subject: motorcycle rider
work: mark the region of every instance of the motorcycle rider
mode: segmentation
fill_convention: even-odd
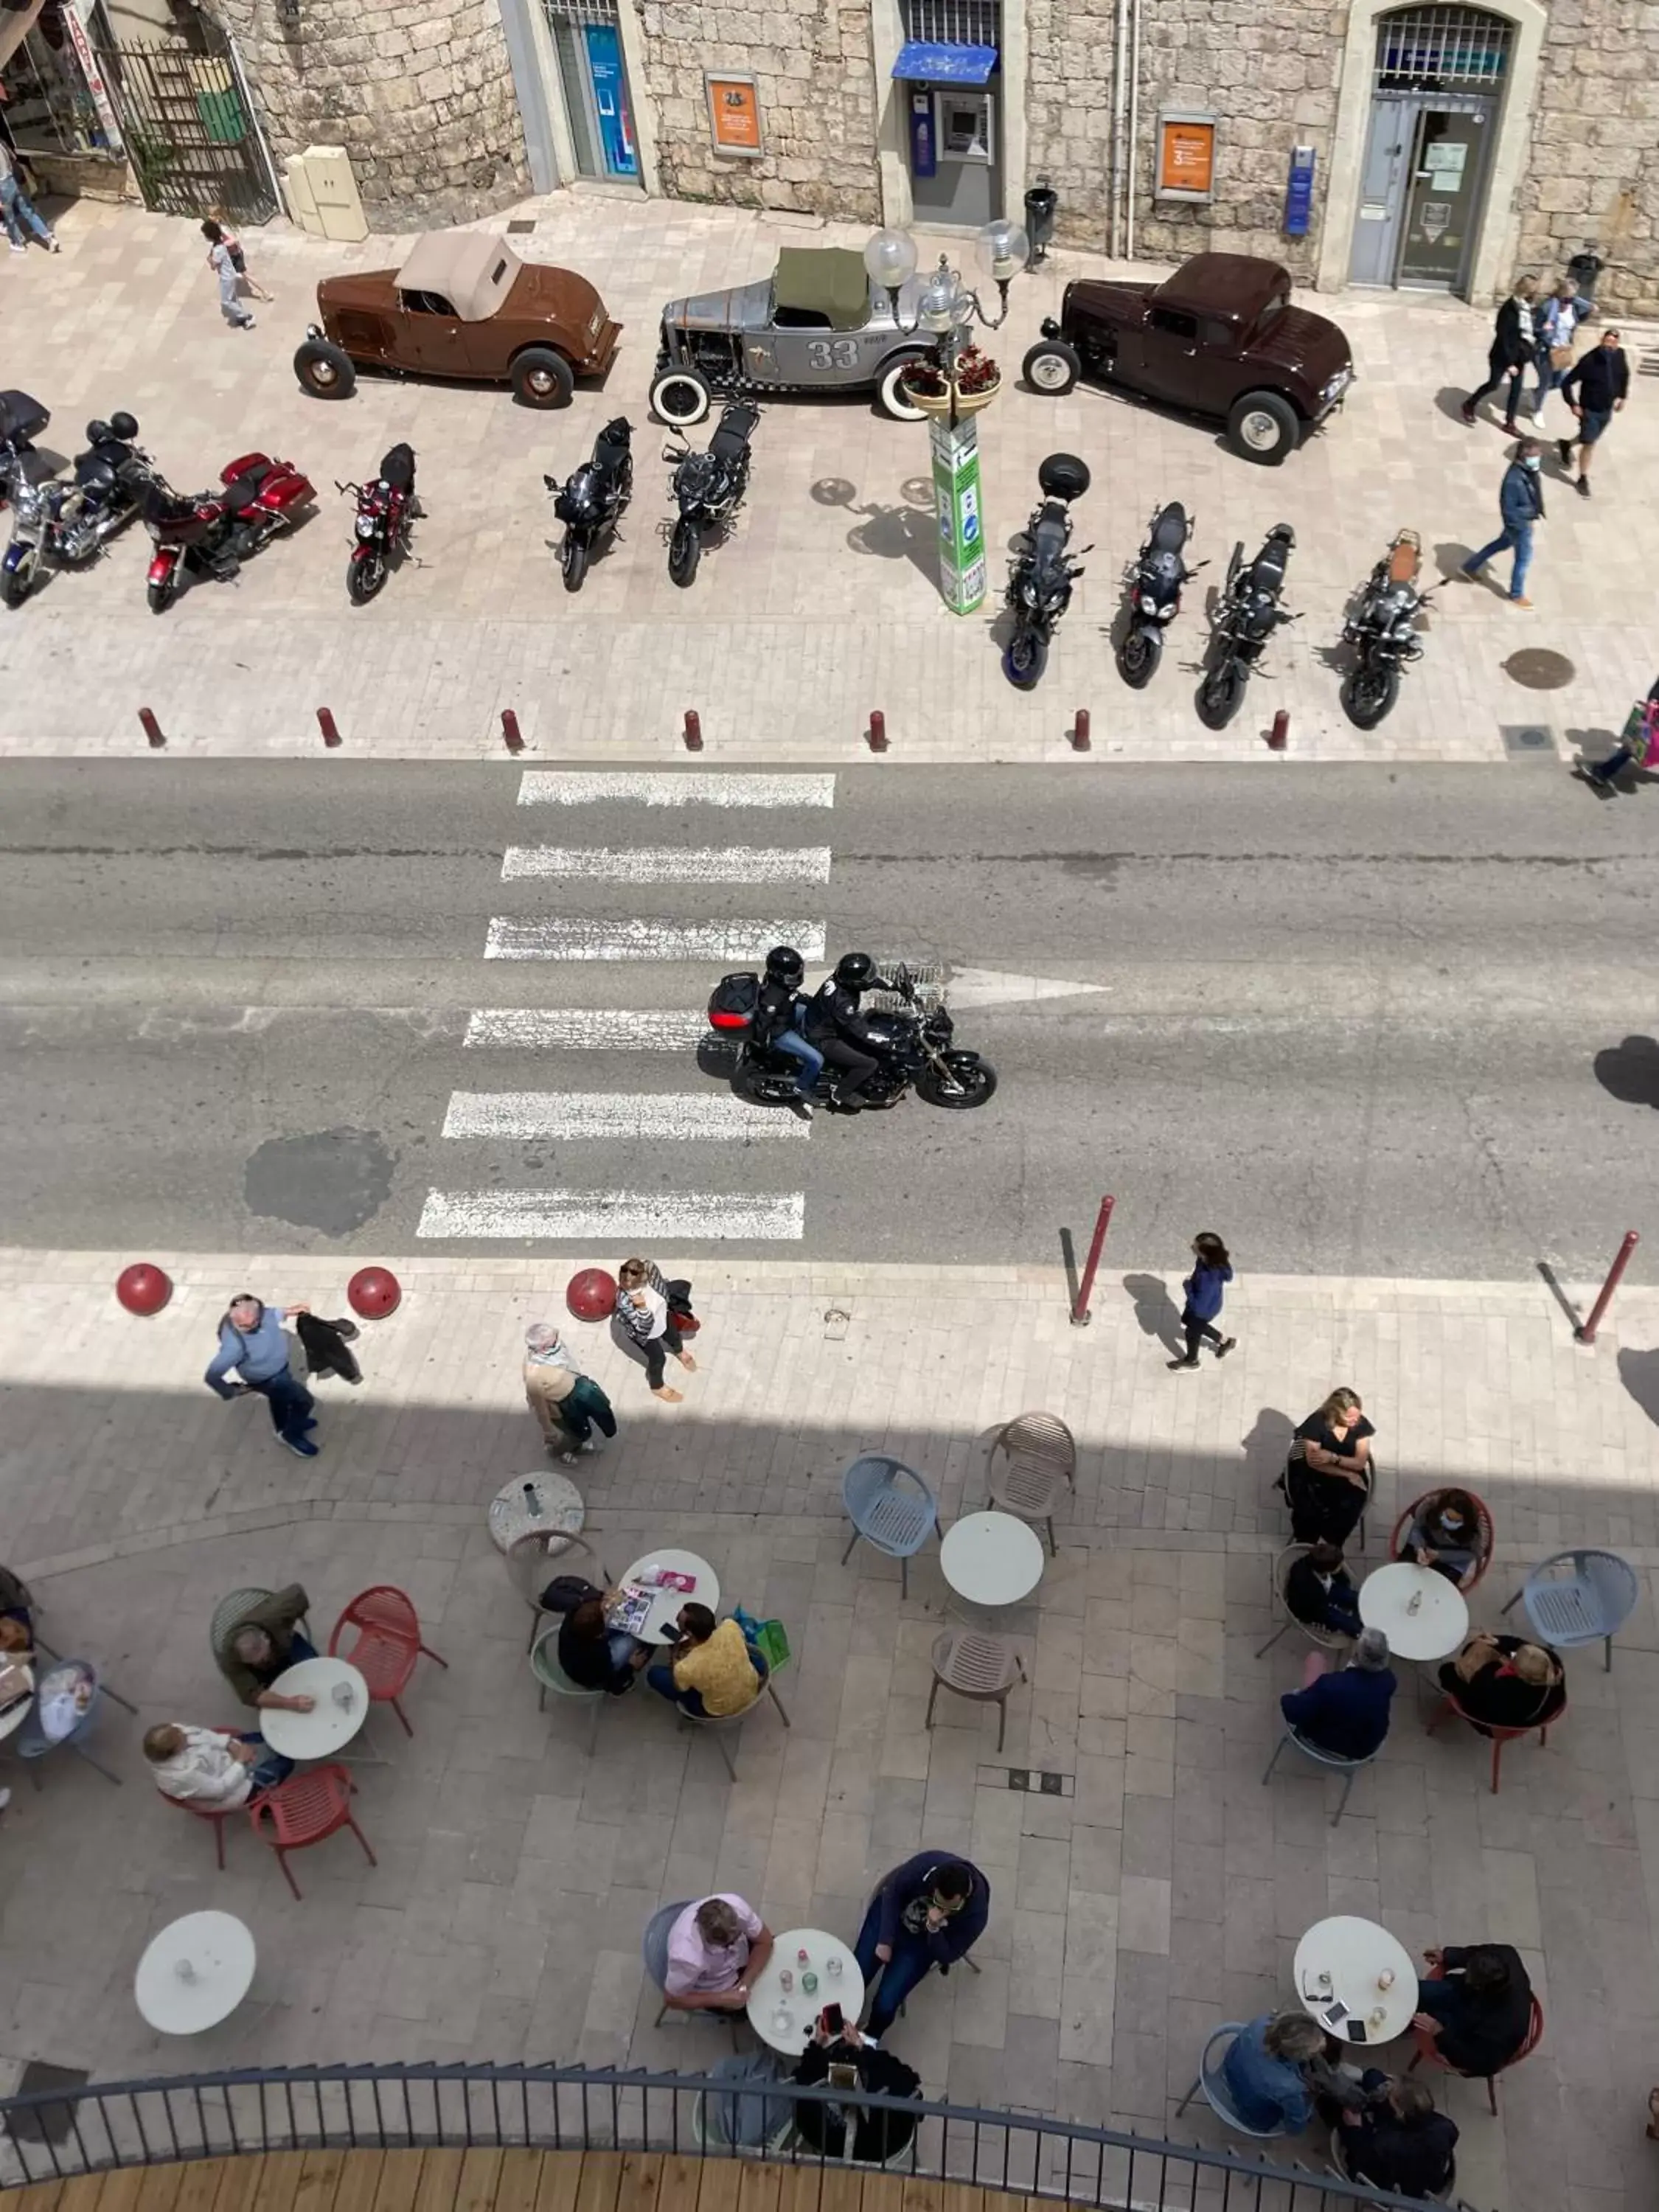
[[[879,1044],[859,1013],[860,994],[870,987],[884,988],[871,956],[860,951],[843,955],[832,974],[807,1003],[804,1024],[806,1039],[837,1072],[836,1103],[842,1111],[860,1112],[864,1105],[863,1085],[877,1066]]]
[[[799,995],[804,976],[804,960],[795,947],[780,945],[769,952],[756,1009],[750,1023],[750,1043],[786,1054],[798,1061],[796,1109],[805,1119],[811,1116],[811,1094],[823,1066],[825,1055],[800,1032],[799,1022],[804,1011]]]

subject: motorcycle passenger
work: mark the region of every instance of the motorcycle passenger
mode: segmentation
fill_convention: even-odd
[[[858,1112],[864,1106],[863,1086],[877,1067],[878,1042],[858,1012],[861,992],[880,982],[872,957],[858,951],[842,957],[832,974],[807,1004],[805,1022],[805,1037],[837,1072],[836,1103],[843,1111]]]
[[[792,946],[780,945],[769,951],[750,1033],[752,1043],[785,1054],[799,1062],[796,1081],[797,1103],[810,1118],[811,1092],[823,1066],[825,1055],[801,1033],[800,1024],[805,1009],[799,995],[805,974],[802,956]]]

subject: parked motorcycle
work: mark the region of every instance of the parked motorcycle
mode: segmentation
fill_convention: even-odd
[[[238,458],[222,471],[221,489],[180,497],[157,476],[146,495],[145,520],[156,547],[148,571],[148,603],[153,613],[162,613],[174,602],[184,571],[210,574],[221,581],[235,578],[241,562],[294,522],[315,498],[313,485],[291,463],[254,452]]]
[[[750,441],[760,419],[760,410],[744,402],[726,405],[706,452],[689,448],[683,430],[672,433],[679,442],[665,447],[663,459],[674,465],[671,490],[680,509],[669,533],[668,571],[675,585],[689,588],[696,575],[705,532],[728,526],[747,491],[750,459]]]
[[[1193,532],[1194,521],[1180,501],[1170,501],[1154,516],[1129,577],[1126,626],[1115,657],[1120,675],[1133,689],[1146,688],[1159,666],[1167,627],[1179,613],[1182,587],[1208,562],[1201,562],[1190,568],[1184,562],[1184,550]]]
[[[620,416],[605,424],[598,435],[590,459],[578,466],[562,483],[556,477],[544,475],[544,486],[554,496],[554,513],[566,528],[558,554],[566,591],[579,591],[598,541],[606,530],[613,532],[630,498],[633,484],[630,422]]]
[[[96,554],[106,539],[137,514],[155,473],[149,454],[133,443],[140,427],[133,416],[118,411],[109,422],[95,419],[86,425],[87,449],[76,457],[72,482],[35,481],[21,468],[14,479],[12,538],[0,562],[0,596],[9,609],[21,606],[45,568],[76,566]]]
[[[34,450],[33,441],[42,435],[51,421],[50,410],[27,394],[17,390],[0,391],[0,503],[10,495],[15,483],[27,476],[26,461]]]
[[[1054,629],[1069,604],[1073,582],[1085,572],[1078,564],[1083,556],[1067,552],[1072,527],[1070,502],[1088,492],[1091,478],[1086,464],[1074,455],[1059,453],[1046,457],[1037,474],[1043,502],[1032,511],[1011,560],[1006,603],[1014,623],[1003,659],[1004,673],[1018,689],[1034,689],[1043,673]]]
[[[884,1011],[873,1003],[878,994],[867,994],[860,1011],[877,1043],[878,1066],[861,1087],[863,1102],[870,1109],[893,1107],[914,1087],[927,1103],[951,1110],[968,1110],[986,1103],[997,1090],[997,1073],[978,1054],[953,1048],[954,1020],[942,1003],[924,1011],[915,981],[903,966],[883,988],[902,1005]],[[724,976],[709,998],[708,1016],[712,1030],[738,1048],[732,1079],[736,1091],[757,1103],[784,1105],[795,1100],[800,1061],[772,1047],[750,1043],[747,1035],[760,995],[762,978],[750,970]],[[818,1103],[834,1102],[836,1072],[826,1065],[811,1095]]]
[[[1344,711],[1357,727],[1368,730],[1376,727],[1396,703],[1402,665],[1421,658],[1423,647],[1416,629],[1417,616],[1434,592],[1416,588],[1421,562],[1421,540],[1414,531],[1401,529],[1373,569],[1343,628],[1343,641],[1353,648],[1355,659],[1342,680],[1340,696]]]
[[[376,596],[385,583],[392,557],[403,558],[410,552],[410,534],[417,509],[414,494],[416,457],[409,444],[399,442],[383,455],[375,480],[365,485],[336,480],[336,491],[355,496],[356,507],[347,576],[348,596],[354,605],[362,605]]]
[[[1231,720],[1243,702],[1249,675],[1279,625],[1296,618],[1279,605],[1288,556],[1296,541],[1291,526],[1282,522],[1272,528],[1255,559],[1245,564],[1242,543],[1236,545],[1231,559],[1223,594],[1213,617],[1210,661],[1196,697],[1200,720],[1212,730],[1220,730]]]

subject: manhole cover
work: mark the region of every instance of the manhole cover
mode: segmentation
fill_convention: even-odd
[[[1503,665],[1504,672],[1515,683],[1527,689],[1541,691],[1562,688],[1572,681],[1576,673],[1574,665],[1564,655],[1547,649],[1533,648],[1516,652]]]

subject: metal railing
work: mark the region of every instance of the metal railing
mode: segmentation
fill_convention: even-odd
[[[995,2111],[771,2081],[574,2067],[459,2063],[368,2065],[235,2070],[42,2091],[0,2101],[0,2184],[11,2185],[113,2167],[289,2149],[453,2146],[673,2152],[708,2156],[760,2155],[792,2163],[841,2164],[811,2148],[794,2124],[803,2106],[856,2106],[859,2115],[895,2114],[898,2136],[914,2123],[910,2142],[884,2163],[892,2170],[1120,2212],[1331,2212],[1353,2206],[1420,2212],[1422,2203],[1300,2165],[1166,2142],[1022,2112]],[[759,2140],[739,2150],[704,2122],[736,2104]]]

